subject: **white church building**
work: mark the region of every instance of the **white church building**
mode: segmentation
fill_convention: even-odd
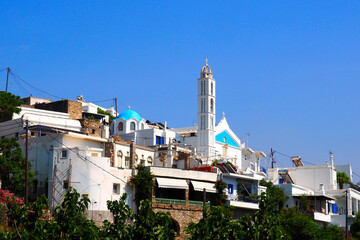
[[[261,172],[260,165],[260,160],[267,155],[262,151],[255,151],[245,145],[245,141],[242,142],[231,129],[225,117],[225,112],[220,121],[216,126],[216,82],[214,78],[212,69],[206,59],[206,64],[201,68],[200,77],[197,81],[198,88],[197,95],[197,126],[178,128],[167,128],[167,124],[151,123],[140,116],[140,114],[130,108],[120,114],[114,121],[111,127],[113,135],[118,136],[127,141],[133,141],[137,144],[148,146],[162,145],[172,143],[179,143],[195,147],[195,154],[203,160],[203,163],[211,164],[213,160],[225,160],[232,163],[239,170],[251,172]]]

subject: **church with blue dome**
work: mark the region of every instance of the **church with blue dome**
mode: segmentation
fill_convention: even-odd
[[[130,108],[120,113],[114,121],[111,127],[113,135],[118,136],[127,141],[132,141],[137,144],[154,147],[170,144],[192,147],[194,152],[191,163],[197,165],[200,158],[202,163],[210,164],[215,159],[225,159],[241,169],[245,169],[256,172],[260,171],[260,159],[266,157],[265,153],[261,151],[254,151],[246,145],[245,141],[241,141],[231,129],[228,123],[224,112],[221,121],[216,125],[216,82],[213,76],[213,71],[206,60],[205,65],[201,68],[200,77],[197,81],[197,94],[198,98],[197,105],[197,126],[186,127],[182,128],[168,128],[166,123],[152,123],[141,117],[139,113]],[[171,165],[177,165],[176,162],[170,162]]]

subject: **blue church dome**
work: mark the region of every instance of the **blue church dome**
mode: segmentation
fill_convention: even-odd
[[[134,118],[138,121],[141,121],[142,120],[139,114],[136,112],[130,109],[128,110],[121,112],[115,120],[115,121],[119,119],[120,118],[125,119],[123,120],[128,120],[132,118]]]

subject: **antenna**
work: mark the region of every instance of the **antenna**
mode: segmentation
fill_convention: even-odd
[[[248,140],[248,139],[250,135],[250,133],[246,133],[247,139],[247,147],[249,147]]]

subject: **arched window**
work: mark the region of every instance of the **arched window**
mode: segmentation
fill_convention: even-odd
[[[123,154],[121,150],[120,149],[117,153],[118,165],[119,168],[122,168],[122,160]]]
[[[123,124],[121,121],[118,126],[118,131],[123,131]]]
[[[131,122],[130,125],[130,130],[135,130],[135,122]]]
[[[141,129],[144,130],[144,123],[141,123]]]
[[[211,83],[211,95],[213,95],[213,83]]]
[[[213,100],[212,98],[210,104],[211,108],[211,112],[215,111],[214,110],[214,106],[212,105],[214,105]]]

